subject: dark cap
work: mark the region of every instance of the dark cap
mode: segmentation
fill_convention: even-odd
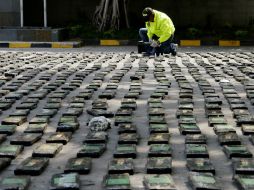
[[[148,7],[144,9],[142,13],[142,15],[145,21],[149,21],[150,16],[153,14],[154,14],[153,11],[153,9],[149,7]]]

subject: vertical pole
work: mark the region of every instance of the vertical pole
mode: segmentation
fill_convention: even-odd
[[[23,0],[20,0],[20,26],[23,27],[24,27],[24,18],[23,5]]]
[[[44,27],[47,27],[47,0],[43,0],[44,8]]]

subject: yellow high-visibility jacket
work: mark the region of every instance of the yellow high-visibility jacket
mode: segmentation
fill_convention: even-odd
[[[164,13],[154,10],[155,15],[154,20],[154,22],[146,22],[146,28],[148,29],[148,33],[147,34],[149,39],[152,39],[152,37],[154,34],[159,37],[159,42],[161,43],[167,41],[175,31],[175,28],[173,23],[171,19]]]

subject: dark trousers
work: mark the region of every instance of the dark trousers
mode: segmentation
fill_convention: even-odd
[[[173,34],[167,41],[161,43],[160,47],[158,47],[154,48],[149,45],[146,46],[145,49],[146,47],[146,52],[151,54],[155,54],[155,53],[157,54],[162,53],[163,55],[163,53],[167,54],[171,53],[173,48],[172,43],[174,36]],[[146,28],[142,28],[139,30],[139,34],[143,42],[149,42],[149,39],[147,35],[148,31],[148,29]],[[158,38],[159,37],[155,36],[152,38],[158,40]]]

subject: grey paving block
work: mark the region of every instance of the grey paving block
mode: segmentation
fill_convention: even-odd
[[[22,134],[18,136],[14,139],[13,138],[10,142],[10,144],[15,145],[31,146],[33,144],[40,140],[42,136],[42,134],[30,133],[26,133]]]
[[[147,172],[149,174],[170,174],[172,171],[172,158],[170,157],[151,157],[149,158],[148,158],[146,166]]]
[[[23,146],[21,145],[0,145],[0,157],[5,158],[11,158],[13,159],[17,157],[23,150]]]
[[[80,151],[77,153],[77,157],[90,157],[95,158],[99,157],[103,154],[106,149],[106,145],[104,144],[84,144]]]
[[[108,173],[111,174],[122,174],[127,173],[131,175],[135,174],[134,173],[134,163],[132,158],[115,158],[111,160],[108,166]]]
[[[172,153],[172,149],[170,144],[154,144],[150,145],[150,146],[148,154],[149,157],[171,157]]]
[[[27,128],[25,129],[24,133],[44,133],[44,132],[46,129],[48,125],[47,123],[36,123],[32,124],[29,124]]]
[[[154,133],[150,134],[148,141],[148,145],[155,144],[165,144],[169,143],[170,139],[170,134],[168,133]]]
[[[46,157],[51,158],[55,157],[56,154],[60,152],[63,146],[62,144],[52,143],[46,143],[48,144],[43,144],[37,147],[37,148],[33,150],[32,156],[35,157]]]
[[[81,174],[88,174],[90,171],[92,167],[92,160],[91,158],[87,158],[83,157],[84,158],[72,158],[68,160],[66,165],[65,168],[64,172],[67,173],[76,173],[74,172]]]
[[[189,175],[189,179],[190,183],[193,188],[193,189],[198,190],[198,189],[217,190],[221,189],[218,184],[213,174],[209,173],[203,173],[191,172]]]
[[[218,140],[221,146],[222,145],[240,145],[241,143],[241,141],[237,134],[233,132],[234,133],[227,133],[219,134],[218,136]]]
[[[242,145],[225,145],[223,148],[228,158],[251,158],[253,156],[251,152],[248,150],[246,146]]]
[[[190,135],[186,135],[185,142],[185,144],[206,144],[206,136],[202,134],[190,134],[192,135],[188,134]]]
[[[187,164],[186,162],[187,167],[190,171],[195,172],[210,173],[215,174],[215,168],[209,159],[205,158],[191,158],[187,159]]]
[[[112,190],[116,189],[127,190],[131,190],[131,186],[130,181],[129,174],[109,174],[104,177],[103,184],[105,190]]]
[[[46,140],[47,143],[60,143],[64,145],[65,145],[71,140],[72,134],[71,132],[57,132],[49,136]]]
[[[137,155],[136,149],[136,145],[134,144],[119,144],[119,146],[118,144],[114,153],[114,158],[136,158],[136,153]]]
[[[2,120],[2,125],[19,125],[17,126],[21,125],[27,121],[27,118],[24,116],[9,116],[11,117],[7,117]]]
[[[218,124],[214,125],[214,128],[213,128],[216,134],[219,135],[217,134],[228,133],[236,133],[236,131],[232,125],[226,124]]]
[[[207,145],[201,144],[186,144],[185,147],[186,157],[189,158],[209,158],[208,150],[207,149]]]
[[[175,190],[177,189],[174,182],[173,178],[169,175],[164,174],[160,175],[156,174],[158,175],[147,175],[144,177],[144,181],[143,181],[145,188],[151,190],[155,189],[160,190]]]
[[[54,174],[51,179],[51,187],[48,189],[53,190],[79,190],[80,188],[80,182],[79,175],[76,173],[69,173],[67,174]]]
[[[238,185],[239,189],[243,190],[252,189],[254,188],[254,176],[252,175],[236,175],[238,176],[234,176],[236,177],[234,178],[237,185]]]
[[[15,189],[22,190],[28,190],[28,188],[31,182],[30,177],[22,176],[14,176],[12,177],[4,177],[1,182],[1,188],[4,190],[15,190],[13,189],[17,190]]]
[[[241,159],[237,159],[233,160],[232,167],[233,165],[234,174],[237,175],[237,174],[244,175],[253,175],[254,173],[254,162],[252,158],[239,158]]]
[[[49,158],[36,158],[30,157],[26,159],[19,165],[18,165],[14,171],[15,175],[26,175],[37,176],[41,174],[45,169],[48,166],[49,162]]]

